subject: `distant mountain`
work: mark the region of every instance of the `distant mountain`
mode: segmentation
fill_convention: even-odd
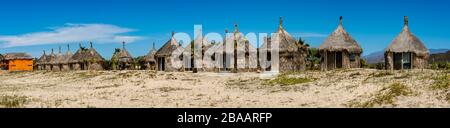
[[[448,51],[444,53],[439,53],[431,54],[430,56],[429,63],[440,62],[450,62],[450,51]]]
[[[374,52],[368,55],[362,57],[365,61],[366,59],[366,63],[369,64],[373,64],[377,63],[384,62],[384,51],[376,51],[378,52]]]
[[[368,64],[383,63],[384,61],[384,51],[376,51],[378,52],[374,52],[368,55],[362,57],[362,58],[367,61],[365,62]],[[433,54],[445,53],[450,50],[450,49],[429,49],[430,53],[430,55]]]

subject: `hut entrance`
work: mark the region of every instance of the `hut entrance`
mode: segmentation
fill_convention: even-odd
[[[342,52],[336,52],[335,55],[336,53],[335,57],[336,55],[336,68],[342,68],[342,64],[343,60],[342,62],[343,58],[342,60],[343,55],[342,57]]]
[[[165,69],[165,58],[163,57],[159,57],[158,60],[158,70],[160,71],[164,71]]]
[[[403,69],[410,69],[412,68],[411,57],[411,53],[409,52],[405,53],[394,53],[394,69],[398,70]]]
[[[328,52],[326,57],[327,63],[327,69],[342,68],[343,66],[343,53],[341,52]]]

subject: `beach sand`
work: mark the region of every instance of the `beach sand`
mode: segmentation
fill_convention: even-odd
[[[57,72],[48,71],[14,72],[0,71],[0,95],[4,102],[11,102],[19,98],[20,102],[9,107],[42,108],[102,108],[106,107],[121,108],[164,108],[193,107],[207,108],[212,107],[241,108],[268,107],[311,108],[323,107],[327,108],[346,107],[450,107],[450,92],[448,88],[433,88],[439,78],[450,80],[449,71],[425,70],[415,70],[395,71],[391,73],[382,70],[366,69],[348,69],[322,72],[318,71],[311,71],[290,73],[285,76],[292,78],[304,78],[310,81],[290,85],[268,84],[270,80],[278,78],[277,76],[264,75],[257,73],[206,73],[172,72],[137,71],[79,71]],[[0,103],[0,107],[7,107],[7,103]],[[392,86],[397,83],[402,86]]]

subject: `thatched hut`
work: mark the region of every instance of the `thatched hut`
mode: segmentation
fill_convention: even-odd
[[[215,52],[214,50],[215,58],[213,59],[218,60],[215,62],[219,63],[218,67],[215,68],[215,71],[218,72],[228,72],[235,68],[231,61],[235,61],[231,58],[234,56],[233,46],[233,42],[231,38],[229,36],[233,35],[232,34],[228,35],[228,29],[225,30],[225,35],[223,40],[224,41],[219,43],[214,46]],[[228,50],[229,52],[226,51]]]
[[[341,15],[339,24],[336,30],[320,45],[319,50],[320,53],[322,57],[321,64],[322,71],[323,70],[330,70],[338,68],[360,68],[360,59],[362,51],[362,49],[358,43],[347,33],[343,27],[342,22],[342,17]]]
[[[45,52],[45,51],[44,49],[43,53],[40,58],[39,57],[35,65],[35,69],[38,70],[45,70],[45,65],[47,62],[47,56]]]
[[[280,17],[279,21],[279,25],[277,31],[261,45],[260,52],[267,52],[267,53],[264,59],[268,61],[272,61],[272,49],[271,51],[272,46],[277,46],[278,45],[279,58],[278,60],[279,62],[277,66],[277,64],[273,64],[264,69],[261,70],[268,71],[276,71],[278,65],[278,72],[297,71],[304,71],[306,68],[306,58],[308,54],[307,47],[301,44],[297,41],[283,28],[283,24],[282,17]],[[275,41],[279,43],[276,45],[271,41]],[[265,64],[269,65],[269,63]]]
[[[417,37],[413,35],[408,26],[408,19],[406,15],[404,18],[404,26],[401,32],[392,42],[385,50],[385,63],[386,69],[391,70],[396,69],[394,70],[405,69],[421,69],[426,67],[428,62],[429,56],[429,51],[425,46]]]
[[[172,32],[172,35],[170,39],[157,51],[155,55],[157,68],[158,71],[182,71],[183,69],[183,67],[182,66],[178,66],[181,68],[176,68],[178,67],[174,65],[177,63],[173,62],[172,61],[172,53],[179,49],[183,47],[179,45],[179,44],[174,37],[175,32]],[[184,51],[179,51],[180,53],[179,59],[181,60],[183,59],[182,52]],[[181,63],[178,65],[182,65]]]
[[[125,70],[129,70],[134,69],[133,64],[133,58],[129,52],[125,49],[125,42],[122,42],[122,49],[116,48],[114,53],[111,59],[112,63],[115,63],[113,69]]]
[[[62,61],[61,66],[62,64],[61,70],[63,71],[67,71],[72,70],[72,68],[70,64],[70,60],[73,55],[70,49],[69,43],[67,46],[67,51],[63,56],[64,59]]]
[[[157,51],[155,48],[155,44],[153,41],[153,46],[149,52],[146,56],[144,56],[142,65],[143,69],[150,70],[156,70],[156,64],[155,55]]]
[[[61,50],[61,47],[59,47],[59,52],[55,55],[55,59],[52,63],[53,66],[52,71],[61,71],[63,63],[64,63],[64,57]]]
[[[56,59],[56,54],[55,56],[54,51],[52,48],[50,55],[48,55],[46,61],[45,66],[45,70],[49,70],[49,71],[53,70],[53,65]]]
[[[231,42],[234,47],[233,58],[234,65],[232,66],[233,68],[232,72],[247,72],[256,71],[257,69],[256,64],[257,66],[257,57],[256,53],[257,53],[256,49],[249,43],[248,39],[245,38],[243,34],[239,32],[237,23],[236,25],[235,23],[235,29],[231,36],[225,37],[231,39],[226,39],[227,43]]]
[[[88,49],[81,46],[81,44],[80,43],[80,47],[75,54],[71,57],[70,64],[74,70],[103,70],[103,64],[104,60],[101,56],[93,47],[92,42],[90,42],[90,48]]]

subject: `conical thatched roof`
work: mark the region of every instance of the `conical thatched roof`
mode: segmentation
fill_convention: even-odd
[[[155,44],[153,41],[153,46],[151,50],[149,52],[144,58],[144,61],[149,62],[154,62],[155,60],[155,58],[154,57],[157,51],[155,48]]]
[[[172,32],[172,36],[171,39],[166,42],[157,52],[155,56],[171,56],[172,52],[176,50],[177,48],[181,47],[174,37],[174,32]]]
[[[119,61],[120,62],[128,63],[133,61],[133,57],[131,55],[125,48],[125,42],[122,42],[123,46],[122,49],[116,49],[116,50],[113,55],[112,58],[113,59],[115,59]]]
[[[261,50],[263,51],[270,50],[272,45],[272,39],[280,41],[279,42],[279,51],[282,52],[293,52],[297,51],[301,48],[304,47],[296,41],[283,27],[283,24],[282,17],[280,17],[279,24],[279,26],[277,30],[274,34],[273,37],[268,38],[262,45]]]
[[[235,23],[234,28],[235,26],[234,31],[231,36],[227,35],[224,42],[226,48],[226,45],[228,45],[232,47],[234,46],[234,43],[237,43],[237,50],[243,52],[248,52],[250,48],[254,49],[254,46],[249,43],[248,39],[246,39],[244,35],[240,32],[239,31],[237,23],[236,25]],[[222,43],[222,47],[219,47],[220,50],[224,45]]]
[[[47,56],[45,52],[45,51],[44,49],[42,56],[37,60],[36,64],[46,64],[47,62]]]
[[[428,50],[425,46],[417,37],[413,35],[408,26],[408,19],[406,15],[404,18],[404,26],[401,33],[395,38],[392,42],[385,50],[385,52],[410,52],[414,53],[419,56],[425,56],[429,55],[429,51]]]
[[[60,64],[64,63],[64,57],[61,50],[61,47],[59,47],[59,51],[57,55],[56,53],[54,64]]]
[[[50,55],[47,56],[47,62],[45,63],[50,64],[54,64],[54,63],[56,60],[56,54],[55,56],[54,51],[52,48]]]
[[[77,51],[72,57],[70,62],[75,63],[80,62],[91,61],[96,62],[105,60],[101,56],[93,47],[91,41],[90,45],[92,46],[88,49],[87,49],[81,46],[81,44],[80,43],[80,47]]]
[[[347,51],[351,53],[362,53],[362,49],[358,43],[347,33],[343,27],[342,22],[342,17],[341,15],[339,25],[335,31],[320,45],[319,50],[322,51]]]
[[[64,55],[64,59],[63,62],[66,63],[70,63],[70,60],[73,55],[70,49],[69,43],[67,46],[67,51]]]

